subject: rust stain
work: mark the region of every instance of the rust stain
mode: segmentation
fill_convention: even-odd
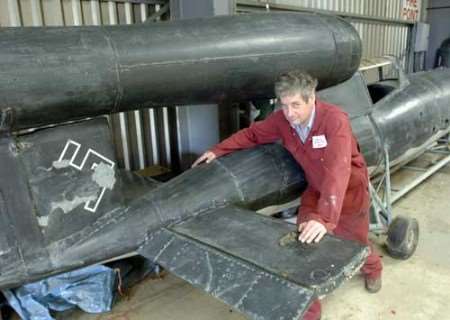
[[[279,241],[279,245],[282,247],[284,247],[292,243],[296,243],[298,240],[299,233],[296,231],[292,231],[283,236]]]

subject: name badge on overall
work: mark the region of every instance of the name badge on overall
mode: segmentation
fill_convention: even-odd
[[[313,136],[312,139],[312,145],[314,149],[323,148],[327,146],[327,141],[325,135],[319,135],[317,136]]]

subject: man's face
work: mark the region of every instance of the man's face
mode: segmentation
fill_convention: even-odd
[[[292,95],[285,95],[280,98],[280,103],[285,117],[291,125],[302,125],[302,126],[306,125],[312,113],[315,103],[315,96],[313,93],[310,97],[308,101],[304,101],[300,93]]]

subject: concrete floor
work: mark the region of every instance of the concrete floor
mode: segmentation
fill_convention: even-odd
[[[420,243],[415,255],[407,261],[399,261],[388,257],[380,244],[385,240],[380,238],[375,239],[376,246],[383,258],[384,265],[383,288],[378,294],[367,294],[363,287],[363,279],[357,275],[323,300],[323,320],[361,320],[395,319],[400,320],[429,319],[450,319],[450,166],[446,166],[394,206],[394,214],[405,214],[418,219],[420,226]],[[148,279],[132,289],[127,298],[122,298],[114,307],[111,313],[99,315],[88,315],[78,311],[59,316],[58,319],[82,320],[135,320],[139,319],[166,320],[201,320],[205,319],[226,320],[247,319],[242,315],[232,310],[227,306],[169,274],[162,279],[156,280]],[[411,177],[412,172],[397,172],[392,179],[394,183]],[[425,157],[417,162],[426,162],[430,160]]]

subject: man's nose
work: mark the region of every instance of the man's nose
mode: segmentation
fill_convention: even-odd
[[[294,115],[293,110],[290,106],[288,106],[287,113],[288,113],[288,117],[292,117]]]

